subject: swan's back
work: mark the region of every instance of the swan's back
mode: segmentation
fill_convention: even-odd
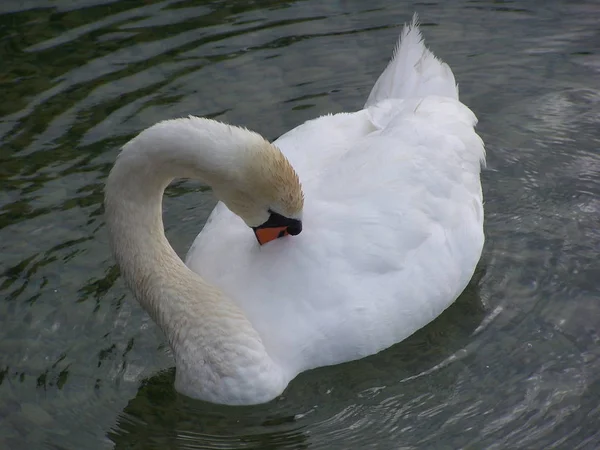
[[[424,46],[415,23],[404,30],[393,60],[375,84],[364,109],[355,113],[324,116],[301,125],[275,141],[298,172],[305,191],[304,232],[293,238],[279,239],[260,248],[243,222],[219,203],[188,254],[187,265],[220,288],[240,306],[259,333],[270,355],[292,375],[310,368],[343,362],[372,354],[399,342],[435,318],[456,299],[471,279],[484,243],[482,197],[479,176],[484,154],[483,144],[473,129],[477,118],[460,101],[451,68],[436,59]]]

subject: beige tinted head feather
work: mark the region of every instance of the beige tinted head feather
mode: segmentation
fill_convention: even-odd
[[[274,212],[291,219],[301,219],[304,200],[301,184],[298,175],[282,152],[275,146],[256,134],[252,133],[254,138],[249,142],[241,157],[237,179],[230,185],[216,190],[217,195],[226,203],[230,210],[238,215],[251,227],[259,226],[268,220],[270,213]]]
[[[249,164],[249,175],[255,177],[256,185],[262,192],[265,198],[269,198],[273,208],[279,213],[285,216],[298,218],[302,211],[304,199],[300,181],[298,175],[282,152],[274,145],[265,140],[264,143],[256,153],[256,157],[252,158]]]

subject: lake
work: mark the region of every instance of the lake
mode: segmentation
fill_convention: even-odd
[[[488,1],[308,0],[304,1],[216,0],[212,1],[4,0],[0,8],[0,448],[5,449],[507,449],[596,449],[600,447],[600,69],[600,4],[596,1]],[[401,25],[409,20],[418,11],[427,45],[453,68],[464,101],[480,118],[478,130],[486,143],[488,164],[482,176],[486,215],[486,246],[473,280],[458,301],[436,320],[405,341],[381,353],[359,361],[310,371],[296,378],[281,397],[265,405],[246,407],[217,406],[183,397],[173,389],[174,363],[163,335],[126,290],[109,250],[102,207],[104,181],[121,145],[143,129],[160,120],[194,114],[242,125],[273,139],[306,120],[326,113],[359,110],[390,56]],[[167,192],[164,207],[166,234],[182,257],[216,203],[210,191],[197,182],[177,182]]]

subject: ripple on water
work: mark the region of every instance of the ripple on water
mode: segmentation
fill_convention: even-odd
[[[161,335],[127,292],[107,248],[102,216],[103,182],[120,146],[141,129],[161,119],[196,113],[248,126],[271,138],[315,115],[359,108],[388,57],[399,24],[408,20],[415,5],[391,0],[335,2],[299,1],[153,1],[139,2],[91,0],[75,2],[29,2],[30,10],[7,1],[0,6],[2,66],[0,76],[0,344],[0,447],[13,448],[348,448],[500,448],[597,448],[600,444],[600,408],[598,302],[599,187],[598,126],[600,90],[595,72],[598,60],[596,2],[548,2],[541,8],[480,0],[443,6],[434,2],[418,4],[429,45],[454,68],[462,96],[481,118],[479,129],[488,145],[489,170],[483,173],[486,202],[486,248],[478,272],[467,292],[435,322],[394,348],[368,359],[302,374],[275,402],[254,407],[226,408],[186,399],[173,391],[172,357]],[[215,203],[201,185],[178,183],[165,201],[167,232],[176,249],[183,254]]]

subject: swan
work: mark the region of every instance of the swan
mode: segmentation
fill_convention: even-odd
[[[452,70],[425,48],[416,18],[403,29],[391,61],[376,82],[362,110],[323,116],[302,124],[271,143],[252,131],[205,118],[191,117],[162,121],[143,131],[123,146],[107,179],[105,189],[105,215],[110,244],[121,272],[137,300],[163,331],[173,351],[176,368],[175,388],[183,395],[215,403],[235,405],[265,403],[277,397],[298,374],[309,369],[358,359],[378,352],[402,340],[437,317],[460,295],[472,276],[484,245],[482,192],[479,173],[485,161],[484,144],[475,131],[476,117],[460,100]],[[174,178],[193,178],[209,184],[219,201],[182,262],[164,235],[161,204],[164,191]]]

